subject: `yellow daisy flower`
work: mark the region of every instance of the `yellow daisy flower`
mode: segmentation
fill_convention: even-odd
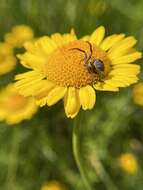
[[[13,84],[9,84],[8,86],[0,91],[0,119],[1,121],[4,120],[9,124],[16,124],[22,121],[23,120],[27,119],[31,119],[31,118],[37,111],[37,105],[35,104],[35,100],[31,97],[27,97],[27,98],[19,94],[15,89]]]
[[[13,48],[7,43],[2,43],[1,41],[0,46],[0,75],[6,74],[7,73],[14,69],[14,68],[16,64],[16,58],[14,56],[13,52]]]
[[[5,41],[10,44],[14,47],[22,47],[25,42],[33,39],[34,35],[32,28],[26,25],[20,25],[13,27],[11,32],[6,34],[5,37]]]
[[[41,190],[65,190],[65,187],[63,185],[56,181],[50,181],[52,182],[48,182],[48,183],[43,185],[41,188]]]
[[[86,36],[78,40],[73,30],[68,34],[62,35],[58,33],[54,34],[50,37],[46,36],[42,37],[34,42],[29,42],[25,44],[27,52],[22,55],[18,55],[21,61],[21,65],[33,70],[16,76],[17,81],[16,86],[20,93],[26,96],[33,96],[41,107],[42,106],[46,105],[50,106],[56,103],[61,99],[64,98],[64,106],[67,117],[75,117],[79,111],[81,106],[84,110],[88,109],[92,109],[95,103],[96,99],[95,89],[105,91],[118,91],[120,87],[125,87],[138,81],[137,75],[141,68],[137,65],[130,63],[135,61],[141,57],[141,53],[132,48],[136,43],[135,38],[131,36],[126,38],[124,34],[114,34],[104,39],[105,31],[104,27],[102,26],[94,31],[90,36]]]
[[[134,155],[130,153],[123,153],[125,154],[121,154],[119,158],[119,164],[122,169],[126,172],[130,174],[135,174],[137,172],[138,168],[138,164],[136,159]]]
[[[134,86],[133,93],[134,102],[139,105],[143,106],[143,82],[139,83]]]

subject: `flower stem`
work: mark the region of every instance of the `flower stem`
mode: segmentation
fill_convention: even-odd
[[[80,171],[81,177],[85,186],[86,190],[92,190],[91,186],[88,179],[87,172],[84,167],[83,160],[81,158],[80,142],[80,119],[77,117],[74,122],[73,131],[72,139],[73,151],[74,157],[79,170]]]

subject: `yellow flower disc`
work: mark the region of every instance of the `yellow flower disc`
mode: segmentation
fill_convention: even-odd
[[[98,74],[90,73],[89,74],[88,67],[88,63],[85,59],[85,56],[89,57],[91,53],[90,51],[90,47],[88,43],[83,41],[78,40],[70,43],[59,48],[49,55],[49,57],[47,61],[47,64],[45,64],[45,73],[48,79],[51,81],[55,82],[55,84],[62,86],[79,88],[86,85],[96,83],[98,80]],[[104,64],[104,69],[105,67],[104,73],[105,75],[109,71],[110,65],[110,61],[105,52],[93,44],[91,44],[93,53],[92,54],[92,59],[100,59]],[[80,52],[83,51],[85,52]]]
[[[10,111],[12,112],[16,111],[20,109],[23,109],[26,104],[28,103],[28,99],[23,96],[19,94],[15,93],[16,94],[13,94],[10,96],[9,97],[5,102],[2,102],[4,107]]]

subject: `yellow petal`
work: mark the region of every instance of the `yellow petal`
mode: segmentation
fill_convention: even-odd
[[[28,51],[32,53],[36,52],[35,51],[34,41],[33,43],[33,41],[29,41],[24,43],[24,48]]]
[[[48,96],[49,92],[54,88],[55,88],[55,84],[52,82],[47,80],[43,80],[42,82],[42,86],[38,91],[34,97],[37,99],[35,100],[39,100],[43,98]]]
[[[57,44],[50,38],[47,36],[46,36],[39,38],[35,43],[36,49],[37,47],[38,52],[41,52],[43,54],[44,52],[46,56],[47,55],[57,48]]]
[[[38,57],[39,55],[41,58],[41,54],[42,56],[46,56],[50,53],[57,48],[57,44],[49,37],[48,36],[45,36],[41,37],[32,42],[26,42],[24,45],[25,49],[30,53]]]
[[[22,95],[27,96],[35,95],[35,93],[38,93],[40,88],[43,86],[43,81],[45,80],[41,80],[45,77],[40,72],[36,71],[30,71],[25,73],[17,75],[16,75],[15,79],[18,80],[15,84],[16,89],[22,94]]]
[[[109,76],[115,75],[115,76],[119,75],[124,74],[125,76],[136,75],[140,72],[140,66],[138,65],[135,66],[137,67],[130,67],[126,69],[123,67],[124,68],[120,67],[122,68],[115,68],[117,69],[114,68],[111,72],[110,70]]]
[[[64,43],[67,43],[77,40],[76,34],[75,33],[73,29],[71,29],[71,32],[69,34],[67,33],[63,35],[62,35]]]
[[[62,35],[58,33],[54,33],[56,34],[51,35],[51,39],[59,46],[63,45],[64,43],[64,41]]]
[[[18,54],[17,56],[20,60],[22,65],[27,68],[30,68],[42,70],[43,66],[45,65],[46,59],[43,57],[29,53],[30,52],[27,52],[22,55]]]
[[[51,39],[59,46],[63,45],[64,44],[72,41],[77,40],[77,39],[74,29],[71,29],[71,33],[70,34],[66,34],[62,35],[60,33],[56,33],[51,36]]]
[[[43,74],[41,72],[34,70],[33,71],[29,71],[21,74],[19,74],[15,76],[15,80],[26,79],[28,79],[31,80],[36,78],[34,77],[39,78],[44,78]]]
[[[32,71],[30,71],[28,72],[16,75],[15,78],[15,80],[18,80],[15,85],[17,87],[24,87],[28,85],[36,84],[36,82],[40,81],[44,78],[44,74],[43,76],[40,72]]]
[[[92,109],[94,106],[96,99],[95,91],[92,87],[88,85],[88,86],[80,88],[79,90],[79,94],[80,100],[82,107],[84,110],[88,109]]]
[[[136,40],[134,37],[130,36],[131,37],[128,37],[119,42],[109,50],[108,55],[111,60],[115,58],[123,55],[127,53],[129,50],[131,48],[135,45],[137,41]]]
[[[74,118],[77,114],[78,113],[80,108],[80,104],[78,90],[73,87],[69,87],[69,88],[64,99],[64,102],[65,112],[68,118],[69,117]]]
[[[135,76],[133,77],[119,76],[118,77],[114,77],[111,79],[106,81],[107,84],[114,85],[117,87],[125,87],[129,86],[129,85],[137,82],[138,80],[139,79]]]
[[[102,83],[98,83],[93,85],[96,90],[105,91],[112,91],[115,92],[120,90],[116,87],[116,86],[112,84]]]
[[[52,89],[49,93],[47,97],[47,105],[50,106],[56,103],[61,99],[63,98],[67,90],[67,88],[65,87],[56,87]]]
[[[105,33],[105,28],[102,26],[99,27],[92,33],[90,38],[90,42],[92,42],[97,45],[99,45],[102,41],[104,37]]]
[[[100,44],[100,48],[104,50],[105,51],[107,51],[109,49],[124,38],[125,35],[123,34],[118,34],[120,35],[113,34],[115,35],[112,35],[104,39],[102,43]]]
[[[124,63],[126,64],[121,64],[113,65],[112,68],[115,69],[120,68],[124,68],[125,70],[129,68],[136,68],[134,69],[138,68],[139,70],[140,66],[136,64],[128,64]]]
[[[47,101],[48,95],[51,90],[55,88],[55,84],[50,81],[46,80],[43,80],[42,83],[41,89],[40,87],[39,90],[35,93],[34,97],[35,97],[37,105],[41,106],[41,107],[47,104]]]
[[[112,64],[118,64],[129,63],[133,62],[142,57],[142,53],[140,52],[136,52],[126,55],[113,59],[112,60]]]
[[[83,37],[80,39],[84,41],[89,41],[90,37],[91,36],[87,35]]]

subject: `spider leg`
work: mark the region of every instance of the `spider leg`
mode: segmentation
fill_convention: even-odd
[[[93,51],[91,43],[88,41],[85,42],[88,43],[88,44],[90,48],[90,53],[89,60],[91,58]]]
[[[81,60],[82,62],[84,59],[85,64],[86,63],[88,59],[86,51],[83,50],[79,48],[72,48],[69,50],[77,50],[82,52],[82,54],[83,52],[85,57]]]
[[[72,48],[69,50],[76,50],[80,51],[85,54],[87,53],[83,50],[79,48]]]

